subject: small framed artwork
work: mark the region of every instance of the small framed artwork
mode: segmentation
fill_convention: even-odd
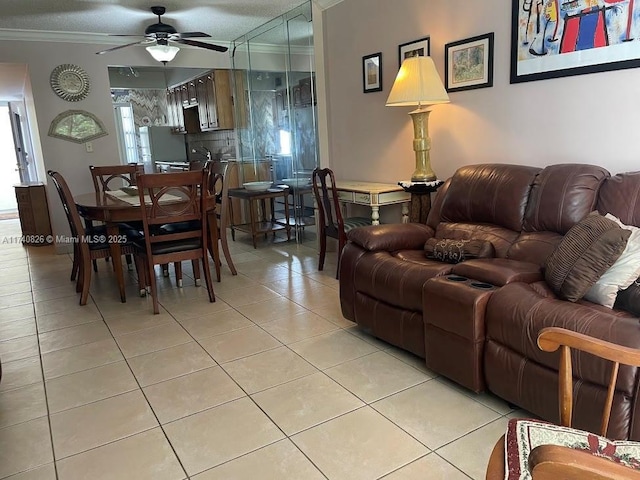
[[[489,87],[493,86],[493,64],[494,32],[446,44],[445,49],[445,87],[448,92],[452,92]]]
[[[399,45],[398,49],[399,55],[399,67],[401,66],[403,61],[407,58],[417,56],[430,56],[430,37],[428,36],[423,38]]]
[[[377,92],[382,90],[382,70],[381,68],[382,56],[381,52],[369,55],[363,57],[363,93]]]

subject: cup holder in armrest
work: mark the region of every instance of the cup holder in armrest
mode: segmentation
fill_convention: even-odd
[[[470,285],[475,288],[482,289],[487,289],[487,290],[492,288],[495,287],[491,284],[483,282],[471,282]]]
[[[448,280],[456,282],[464,282],[468,280],[468,278],[461,276],[455,275],[451,275],[446,277],[447,279]]]

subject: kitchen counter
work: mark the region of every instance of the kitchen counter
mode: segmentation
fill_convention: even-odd
[[[155,161],[156,170],[160,173],[172,172],[181,171],[188,171],[190,168],[190,162],[182,161],[171,162],[165,161]]]

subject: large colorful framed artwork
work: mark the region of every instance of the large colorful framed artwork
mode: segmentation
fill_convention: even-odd
[[[612,70],[640,67],[640,6],[638,0],[512,0],[511,83],[516,83]]]

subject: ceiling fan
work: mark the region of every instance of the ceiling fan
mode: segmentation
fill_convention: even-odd
[[[151,6],[152,13],[158,17],[158,23],[150,25],[145,29],[144,35],[112,35],[110,36],[145,37],[142,40],[114,47],[97,52],[97,54],[103,54],[123,48],[135,45],[143,45],[150,44],[147,49],[152,56],[157,60],[165,63],[172,60],[180,49],[170,43],[178,43],[221,52],[225,52],[229,49],[227,47],[193,40],[190,38],[195,38],[212,37],[204,32],[186,32],[180,33],[172,26],[162,22],[161,17],[166,11],[165,7],[161,6]]]

